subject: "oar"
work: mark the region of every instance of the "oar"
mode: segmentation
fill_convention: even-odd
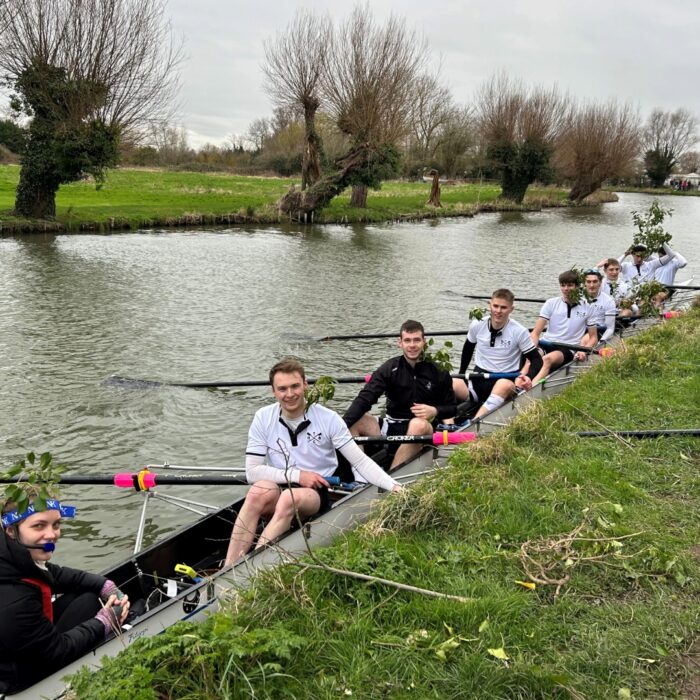
[[[610,347],[596,348],[580,345],[563,343],[556,341],[552,341],[540,338],[539,341],[539,345],[546,347],[562,348],[572,350],[572,351],[596,354],[606,357],[615,353],[614,349]]]
[[[477,437],[476,433],[470,432],[449,432],[444,430],[428,435],[407,435],[385,436],[363,436],[354,438],[357,443],[364,444],[405,443],[423,443],[441,446],[445,445],[458,444],[474,441]]]
[[[395,331],[391,332],[386,332],[370,334],[332,335],[313,338],[317,341],[348,340],[378,339],[383,338],[399,338],[399,333]],[[425,331],[425,336],[447,336],[464,335],[468,333],[468,329],[463,329],[459,330],[435,331]]]
[[[130,385],[139,388],[167,386],[185,388],[221,388],[269,386],[270,382],[266,379],[256,380],[242,380],[210,382],[170,382],[129,378],[114,375],[105,382],[110,385]],[[471,372],[466,375],[467,378],[481,377],[486,378],[514,378],[518,376],[519,372],[487,373]],[[338,384],[365,383],[370,380],[371,374],[347,376],[332,379]],[[465,378],[465,374],[453,373],[452,378]],[[307,378],[308,384],[312,384],[319,380],[314,378]]]
[[[700,290],[700,286],[682,285],[663,285],[667,288],[677,290]]]
[[[112,475],[64,475],[59,478],[58,483],[70,485],[112,485],[122,488],[133,488],[138,491],[147,490],[156,486],[173,485],[238,485],[249,486],[249,482],[244,477],[228,476],[220,476],[216,477],[177,475],[162,476],[146,471],[137,473],[119,473]],[[335,486],[342,485],[339,477],[331,476],[323,478],[331,485]],[[16,483],[22,480],[21,477],[8,478],[0,478],[0,484]]]
[[[580,437],[607,437],[611,435],[625,437],[646,438],[652,438],[666,436],[683,436],[700,437],[700,429],[659,429],[657,430],[630,430],[590,431],[577,432],[576,435]]]
[[[460,297],[478,300],[485,300],[490,301],[492,298],[492,296],[479,295],[473,295],[465,294],[457,292],[450,290],[444,290],[443,293],[460,296]],[[543,299],[529,298],[516,296],[515,294],[515,303],[519,302],[538,303],[543,303],[547,300]],[[430,335],[427,332],[426,335]]]

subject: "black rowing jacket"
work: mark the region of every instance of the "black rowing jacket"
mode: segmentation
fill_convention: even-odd
[[[363,387],[346,412],[343,417],[349,428],[360,419],[385,393],[387,415],[395,419],[410,419],[414,417],[410,407],[416,403],[434,406],[437,410],[436,419],[452,418],[456,413],[456,398],[452,388],[452,380],[449,373],[438,368],[432,361],[418,361],[413,368],[402,355],[392,358],[383,364],[373,373],[369,382]]]

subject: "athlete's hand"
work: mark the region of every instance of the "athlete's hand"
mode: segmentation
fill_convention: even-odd
[[[323,487],[328,488],[330,485],[323,477],[315,472],[301,470],[299,477],[299,485],[306,488],[321,488]]]
[[[582,362],[586,360],[586,353],[581,351],[575,353],[574,357],[577,362]]]
[[[516,388],[528,391],[532,388],[532,380],[528,376],[524,375],[519,375],[515,380],[515,384]]]
[[[412,413],[415,417],[424,419],[430,421],[437,416],[437,409],[432,406],[424,404],[413,404],[411,408]]]

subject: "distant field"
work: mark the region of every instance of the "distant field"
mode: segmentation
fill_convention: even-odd
[[[57,224],[70,230],[136,228],[144,226],[182,226],[204,224],[250,222],[277,222],[279,218],[275,203],[299,179],[232,175],[227,173],[199,173],[136,169],[118,169],[110,172],[103,187],[98,191],[92,181],[84,181],[61,186],[57,198]],[[337,198],[316,218],[316,222],[379,221],[471,214],[482,208],[514,208],[512,204],[494,203],[500,193],[500,187],[489,184],[446,184],[442,186],[442,210],[426,206],[430,188],[429,183],[392,181],[384,183],[380,191],[370,191],[367,210],[349,207],[350,190]],[[44,224],[10,216],[20,169],[16,166],[0,166],[0,227],[5,230],[16,228],[44,228]],[[552,188],[531,189],[525,204],[526,208],[560,205],[566,198],[566,191]]]

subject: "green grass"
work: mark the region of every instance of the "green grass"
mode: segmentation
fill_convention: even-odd
[[[616,186],[614,187],[606,187],[607,190],[617,192],[634,192],[655,195],[691,196],[700,196],[700,191],[696,188],[685,191],[676,190],[670,187],[663,187],[659,188],[645,187],[621,186]]]
[[[384,501],[374,520],[319,553],[323,562],[473,599],[466,604],[398,591],[319,571],[291,566],[265,574],[254,589],[241,596],[204,626],[178,626],[151,640],[136,643],[93,678],[84,673],[76,687],[77,698],[116,698],[114,688],[142,699],[227,697],[366,698],[673,698],[697,696],[700,647],[700,446],[696,438],[665,438],[625,443],[613,438],[588,439],[572,437],[571,432],[598,427],[594,421],[615,429],[700,426],[700,311],[696,310],[628,343],[627,348],[582,377],[566,392],[524,414],[510,427],[455,453],[448,470]],[[216,624],[227,630],[236,622],[236,644],[220,644]],[[533,591],[521,585],[533,576],[563,584],[538,583]],[[566,550],[555,544],[576,530],[579,536]]]
[[[56,221],[46,223],[11,216],[19,173],[18,166],[0,166],[0,230],[42,230],[47,227],[71,230],[108,230],[154,226],[187,226],[226,223],[278,223],[279,216],[275,203],[298,179],[244,176],[222,173],[200,173],[134,169],[118,169],[109,172],[104,186],[98,191],[92,181],[83,181],[62,186],[58,192]],[[349,207],[350,190],[336,199],[315,219],[319,223],[365,221],[377,222],[443,216],[471,215],[482,209],[528,209],[566,205],[566,191],[552,188],[532,188],[523,206],[497,201],[501,188],[491,185],[458,184],[442,186],[442,210],[426,206],[430,188],[429,183],[386,182],[379,191],[370,191],[367,210]]]

